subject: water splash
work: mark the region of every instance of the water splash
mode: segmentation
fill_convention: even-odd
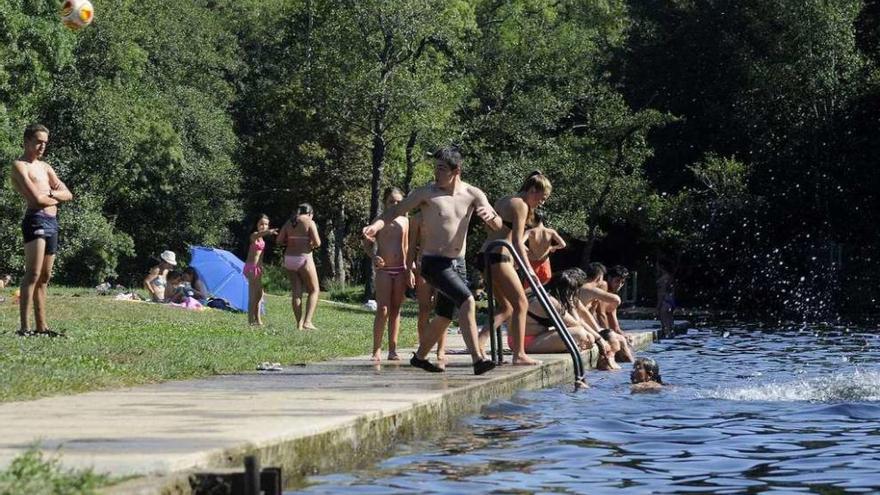
[[[787,382],[773,383],[737,388],[721,388],[699,394],[701,398],[708,398],[737,401],[759,401],[782,402],[800,401],[821,402],[864,401],[880,401],[880,372],[855,370],[847,373],[835,373],[828,376]]]

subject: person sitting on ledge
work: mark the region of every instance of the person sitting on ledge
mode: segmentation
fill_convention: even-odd
[[[631,373],[631,388],[632,392],[647,391],[659,390],[663,385],[659,366],[654,359],[644,357],[640,357],[635,360],[633,364],[633,369]]]
[[[575,310],[576,296],[579,286],[579,281],[572,269],[554,273],[545,287],[550,298],[550,302],[561,316],[564,323],[575,342],[582,351],[592,348],[594,341],[589,332],[583,327],[582,323],[576,316]],[[552,320],[547,314],[534,292],[530,290],[527,294],[529,302],[527,316],[525,338],[525,348],[528,353],[558,353],[569,352],[555,328]],[[508,345],[512,344],[512,339],[508,335]]]

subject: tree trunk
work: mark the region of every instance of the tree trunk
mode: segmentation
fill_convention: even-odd
[[[374,119],[373,128],[372,153],[372,168],[371,189],[370,210],[369,217],[371,221],[378,217],[380,198],[380,189],[387,143],[384,137],[383,120],[383,112],[379,111],[380,115]],[[363,255],[362,260],[363,272],[365,276],[365,281],[364,300],[373,299],[373,268],[371,260]]]
[[[335,239],[332,236],[324,235],[326,244],[319,251],[319,260],[321,269],[319,272],[319,285],[326,287],[327,280],[332,278],[334,270],[333,266],[334,261],[331,255]],[[333,220],[325,217],[321,216],[316,223],[318,231],[324,233],[331,232],[333,228]]]
[[[405,155],[406,159],[406,166],[404,184],[404,193],[408,195],[411,189],[413,176],[414,172],[415,162],[413,155],[414,149],[419,131],[413,130],[410,135],[406,145],[406,151]]]
[[[341,205],[337,217],[335,224],[334,236],[335,240],[334,247],[334,277],[337,284],[343,288],[347,282],[347,274],[344,257],[344,241],[347,231],[347,220],[345,211],[345,207]]]
[[[582,248],[580,265],[582,269],[586,270],[587,267],[591,261],[592,251],[594,247],[596,240],[597,232],[597,226],[595,223],[590,229],[586,240]]]

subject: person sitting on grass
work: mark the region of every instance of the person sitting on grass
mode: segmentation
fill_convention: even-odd
[[[205,304],[210,296],[210,294],[206,286],[200,277],[196,269],[192,267],[188,267],[183,270],[183,279],[184,283],[192,292],[192,297],[199,301],[200,303]]]
[[[159,261],[158,265],[152,267],[143,282],[144,286],[153,302],[163,302],[166,296],[165,294],[167,282],[166,278],[169,271],[177,265],[176,259],[176,255],[173,251],[165,250],[159,257]]]
[[[583,326],[576,316],[575,310],[576,296],[579,286],[578,280],[573,270],[569,269],[561,272],[554,273],[545,288],[550,298],[550,302],[562,318],[563,322],[576,343],[581,350],[587,350],[593,347],[594,341],[591,335]],[[534,292],[530,290],[527,294],[529,303],[526,315],[525,349],[529,353],[559,353],[568,352],[566,345],[554,327],[554,323],[547,313]],[[511,335],[508,335],[508,345],[512,343]]]
[[[663,385],[659,366],[654,359],[644,357],[640,357],[633,362],[633,369],[631,373],[631,389],[633,392],[646,391],[654,391],[660,389]]]
[[[176,270],[171,270],[166,277],[166,283],[163,302],[168,303],[181,303],[185,302],[187,295],[187,291],[183,279],[183,272]]]

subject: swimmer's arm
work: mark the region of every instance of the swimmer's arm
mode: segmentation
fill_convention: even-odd
[[[310,244],[312,249],[318,249],[321,245],[321,240],[318,233],[316,224],[314,221],[310,221],[308,228],[308,232],[310,239],[309,238]]]
[[[74,198],[72,194],[64,183],[60,180],[52,167],[47,164],[47,172],[49,180],[50,189],[52,190],[52,198],[57,200],[60,202],[65,202],[70,201]]]
[[[15,161],[12,172],[12,179],[16,189],[24,196],[26,201],[29,205],[33,205],[41,207],[56,206],[60,201],[51,197],[47,194],[43,194],[31,180],[27,172],[26,163],[19,161]]]
[[[486,224],[491,230],[496,231],[500,229],[503,225],[501,217],[492,207],[483,191],[471,185],[474,197],[473,205],[477,214]]]

